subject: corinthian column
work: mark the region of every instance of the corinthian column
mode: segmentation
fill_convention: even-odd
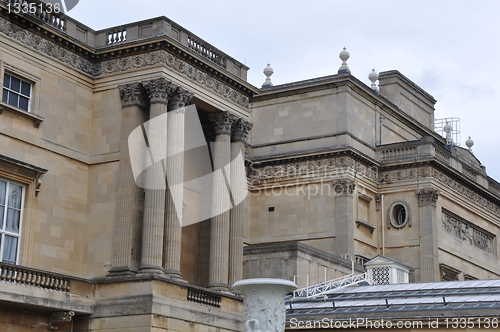
[[[146,172],[145,207],[143,223],[142,246],[140,273],[163,273],[163,242],[165,210],[165,196],[166,186],[165,181],[166,175],[162,158],[166,157],[167,141],[167,129],[164,125],[164,120],[158,116],[164,115],[167,111],[168,102],[173,92],[177,87],[170,82],[163,78],[148,81],[143,83],[146,89],[150,99],[150,118],[146,130],[148,138],[150,153],[153,159],[153,165],[148,168]]]
[[[229,285],[231,286],[237,281],[243,279],[243,232],[244,226],[248,221],[248,212],[245,198],[248,191],[244,164],[245,146],[249,132],[254,125],[244,120],[240,119],[235,125],[232,132],[231,156],[230,181],[231,192],[235,206],[230,211],[229,253]],[[240,156],[241,162],[236,159]]]
[[[423,189],[417,189],[416,192],[419,201],[420,239],[420,264],[419,273],[420,277],[419,282],[431,282],[440,281],[438,250],[436,204],[439,194],[438,190],[433,188],[427,188]]]
[[[193,97],[193,93],[178,87],[169,103],[169,108],[167,130],[167,150],[166,169],[168,188],[166,194],[165,233],[164,260],[165,258],[165,273],[174,278],[181,278],[180,266],[181,262],[182,219],[184,168],[184,149],[185,107]]]
[[[214,169],[212,199],[212,215],[216,215],[211,220],[210,238],[209,281],[208,287],[217,290],[229,290],[228,280],[229,248],[229,222],[230,216],[229,211],[232,206],[231,201],[227,187],[230,177],[230,171],[229,167],[230,159],[230,143],[233,124],[239,119],[235,116],[227,112],[221,112],[210,116],[209,119],[214,127],[216,136],[215,145],[213,156]]]
[[[145,114],[144,109],[147,105],[144,89],[141,83],[130,83],[119,87],[123,110],[120,140],[120,159],[119,168],[117,176],[117,201],[114,226],[111,268],[108,276],[127,275],[135,273],[139,267],[140,241],[140,227],[142,215],[142,201],[143,189],[136,185],[132,170],[128,145],[128,137],[133,130],[144,122],[145,118]]]

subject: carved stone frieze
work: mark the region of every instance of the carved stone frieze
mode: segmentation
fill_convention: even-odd
[[[253,124],[249,122],[242,119],[238,119],[240,120],[235,124],[232,133],[232,141],[235,142],[241,142],[246,143],[248,136],[249,133],[253,126]]]
[[[174,92],[178,87],[176,85],[162,77],[161,78],[155,79],[148,81],[142,82],[147,92],[149,99],[150,104],[159,103],[168,104]]]
[[[144,88],[142,84],[138,82],[132,83],[119,86],[120,95],[122,102],[122,107],[133,106],[139,106],[143,108],[147,106],[147,101]]]
[[[62,47],[20,27],[0,17],[0,32],[13,39],[18,41],[24,45],[40,52],[59,61],[60,61],[73,68],[81,71],[92,76],[99,76],[99,65],[91,62],[78,55],[73,53]]]
[[[437,189],[431,188],[425,188],[421,189],[416,189],[415,191],[418,197],[419,202],[419,206],[434,205],[436,204],[439,195],[439,191]]]
[[[484,208],[490,212],[500,216],[500,207],[496,204],[489,200],[481,196],[481,195],[459,183],[443,173],[436,169],[432,168],[431,171],[431,176],[439,181],[456,192],[469,199],[480,206]]]
[[[448,214],[443,212],[442,217],[442,228],[444,232],[450,234],[456,238],[470,245],[478,248],[489,254],[493,254],[493,237],[486,233],[478,229],[473,227],[469,224],[452,216]]]
[[[354,180],[350,179],[339,179],[341,180],[336,180],[332,181],[333,183],[333,187],[335,194],[340,195],[352,195],[354,192],[356,185]]]
[[[218,112],[220,113],[210,114],[209,116],[209,120],[213,127],[216,135],[224,134],[231,135],[233,128],[235,124],[239,119],[236,115],[228,112]]]
[[[184,107],[188,105],[189,101],[190,102],[194,95],[194,93],[180,87],[178,87],[173,94],[173,95],[169,102],[169,110],[171,111],[175,111]]]
[[[262,180],[267,179],[273,179],[292,178],[301,175],[309,175],[317,173],[317,174],[326,172],[333,177],[345,173],[347,168],[355,170],[357,174],[361,174],[373,180],[378,181],[378,167],[369,167],[350,157],[346,156],[333,156],[327,158],[294,162],[280,165],[273,165],[262,167],[252,167],[251,176],[254,179]]]
[[[385,171],[380,174],[380,182],[389,182],[403,180],[410,180],[419,178],[430,177],[430,167],[412,167],[408,168],[400,169]]]
[[[73,68],[94,77],[137,69],[146,68],[161,65],[166,65],[191,80],[198,83],[233,102],[244,107],[248,107],[250,98],[235,90],[229,86],[206,73],[194,67],[186,62],[163,50],[155,51],[147,53],[94,63],[60,46],[22,28],[0,17],[0,32],[17,41],[48,56],[60,61]]]
[[[99,71],[99,75],[113,74],[126,71],[163,65],[169,67],[187,78],[228,99],[235,103],[244,107],[248,107],[249,101],[248,97],[237,91],[206,73],[194,67],[186,62],[163,50],[159,50],[152,52],[130,56],[119,59],[108,60],[100,63]]]

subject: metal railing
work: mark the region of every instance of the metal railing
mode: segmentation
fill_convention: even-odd
[[[358,275],[352,274],[321,283],[310,286],[305,288],[299,289],[293,292],[293,297],[302,297],[311,298],[321,296],[335,289],[337,290],[350,285],[362,282],[365,282],[369,284],[373,284],[372,283],[367,276],[366,272]]]

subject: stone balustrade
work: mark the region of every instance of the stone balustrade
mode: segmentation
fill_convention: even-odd
[[[8,10],[8,6],[12,6],[17,3],[21,4],[35,4],[36,10],[32,13],[19,13],[16,15],[29,15],[49,24],[60,32],[64,33],[89,46],[96,48],[104,48],[141,40],[156,38],[163,38],[170,42],[184,46],[188,52],[192,51],[212,63],[236,76],[246,80],[249,67],[238,61],[228,55],[171,20],[165,17],[160,17],[96,31],[85,25],[75,20],[61,12],[57,13],[53,12],[49,14],[47,4],[39,0],[0,0],[0,6]]]
[[[24,285],[29,285],[45,289],[66,292],[70,292],[70,281],[68,277],[61,275],[24,267],[5,263],[0,263],[0,281]]]
[[[197,303],[202,305],[206,305],[211,307],[220,308],[221,306],[221,295],[218,293],[187,286],[187,299],[188,301]]]
[[[62,12],[54,11],[54,7],[43,2],[38,0],[0,0],[10,6],[10,11],[15,11],[16,7],[20,8],[28,14],[37,18],[51,25],[60,30],[65,30],[65,21],[64,16],[65,16]]]

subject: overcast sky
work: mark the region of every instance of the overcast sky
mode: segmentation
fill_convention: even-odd
[[[344,46],[351,54],[348,64],[354,76],[369,85],[368,75],[373,67],[378,71],[398,70],[437,99],[435,118],[457,117],[461,119],[461,147],[470,135],[475,142],[473,150],[477,158],[486,166],[488,174],[500,182],[500,150],[496,145],[500,140],[500,98],[498,82],[500,78],[500,1],[496,0],[343,0],[310,0],[306,1],[256,0],[239,1],[233,0],[176,1],[164,0],[80,0],[79,4],[68,13],[72,17],[96,30],[160,16],[167,17],[251,68],[248,77],[250,84],[260,87],[265,79],[262,70],[269,61],[274,70],[272,80],[275,85],[337,73],[342,61],[337,56]]]

